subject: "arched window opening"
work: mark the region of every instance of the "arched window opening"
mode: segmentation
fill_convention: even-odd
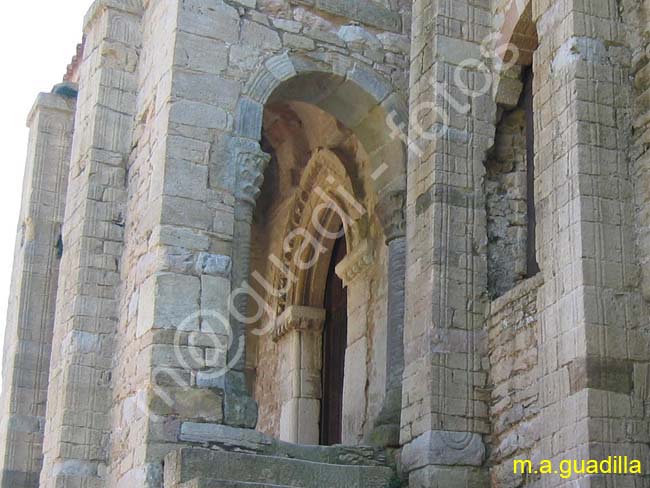
[[[235,125],[242,136],[232,140],[233,152],[248,157],[251,136],[258,136],[265,153],[271,155],[262,176],[250,171],[238,175],[241,181],[258,190],[248,232],[244,227],[239,233],[243,258],[237,272],[248,275],[256,301],[262,303],[263,313],[246,331],[246,371],[253,398],[259,408],[256,429],[281,440],[300,444],[339,443],[351,446],[365,444],[392,446],[399,444],[404,313],[406,149],[402,140],[391,135],[388,117],[398,126],[405,125],[407,107],[381,76],[357,63],[351,64],[348,77],[337,75],[303,57],[282,54],[268,60],[246,87],[246,96],[238,106]],[[328,272],[340,228],[344,228],[346,255],[334,268],[347,296],[347,333],[337,361],[343,364],[342,412],[327,439],[321,432],[323,399],[323,333],[328,313],[324,306]],[[252,124],[250,114],[259,114],[262,119]],[[241,308],[252,309],[251,300]],[[335,388],[340,391],[340,376]]]

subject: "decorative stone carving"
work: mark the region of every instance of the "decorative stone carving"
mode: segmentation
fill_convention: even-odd
[[[231,156],[235,166],[236,181],[235,186],[236,205],[234,215],[234,239],[235,245],[232,258],[232,276],[233,286],[236,290],[244,284],[250,273],[251,245],[251,229],[253,213],[264,179],[264,173],[271,156],[264,153],[256,142],[242,138],[233,138],[231,142]],[[227,355],[232,367],[225,378],[224,419],[226,424],[237,427],[254,428],[257,422],[257,404],[248,393],[244,378],[246,349],[245,334],[245,324],[233,319],[231,325],[234,339]],[[234,304],[238,312],[243,315],[248,307],[248,294],[240,293],[235,297]]]
[[[405,227],[406,222],[405,215],[405,202],[406,196],[404,191],[395,191],[389,193],[380,200],[375,209],[383,228],[387,244],[393,240],[401,237],[405,237],[406,232]]]
[[[277,320],[275,328],[273,332],[273,336],[276,341],[280,339],[285,335],[292,331],[303,330],[322,331],[326,316],[326,310],[314,307],[300,306],[292,306],[287,308]]]
[[[84,19],[84,31],[86,31],[90,28],[90,24],[106,10],[108,9],[137,15],[141,15],[143,10],[143,4],[142,0],[100,0],[93,3],[90,8]]]
[[[416,439],[404,448],[402,458],[403,465],[410,471],[429,465],[462,466],[481,466],[484,460],[486,451],[481,436],[477,434],[469,432],[441,431],[428,431]]]
[[[367,213],[358,218],[346,230],[346,237],[348,241],[348,248],[353,249],[359,246],[362,242],[368,238],[370,230],[370,222]]]
[[[367,210],[357,202],[349,202],[354,193],[350,179],[338,156],[329,150],[321,149],[314,154],[303,174],[299,188],[296,192],[290,211],[285,236],[289,236],[297,229],[301,228],[306,229],[310,227],[313,214],[306,213],[306,209],[313,209],[316,203],[324,203],[329,199],[340,207],[350,221],[355,221],[345,230],[349,248],[356,248],[361,241],[367,237],[369,226]],[[285,249],[282,258],[284,264],[283,269],[295,270],[294,257],[295,251],[301,248],[301,236],[296,236]],[[276,313],[281,316],[296,289],[292,289],[278,298]],[[285,290],[287,285],[285,274],[278,271],[274,277],[275,289],[280,290]]]
[[[351,251],[336,267],[335,271],[346,287],[367,270],[374,263],[374,253],[369,244],[366,238],[357,245]]]
[[[255,206],[257,199],[259,196],[264,179],[264,173],[270,160],[270,155],[262,151],[257,144],[246,147],[239,147],[235,148],[236,181],[236,196],[237,200]]]

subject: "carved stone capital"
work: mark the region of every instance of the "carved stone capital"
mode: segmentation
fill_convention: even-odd
[[[273,333],[274,340],[277,341],[287,334],[293,331],[310,330],[318,332],[322,331],[326,316],[326,310],[319,308],[304,306],[290,306],[277,318],[275,327]]]
[[[344,286],[347,286],[366,271],[374,263],[374,254],[366,238],[356,245],[353,249],[335,268],[336,273],[343,282]]]
[[[254,206],[259,196],[264,179],[264,173],[270,160],[270,155],[262,151],[258,144],[252,145],[236,146],[233,150],[234,161],[236,170],[236,199]]]
[[[405,213],[405,207],[406,195],[404,191],[394,191],[384,195],[374,209],[377,214],[383,228],[387,244],[393,240],[401,237],[405,237],[406,233],[405,224],[406,224]]]
[[[134,15],[141,16],[144,10],[144,8],[142,0],[95,0],[89,9],[84,19],[83,25],[85,34],[87,34],[96,18],[97,18],[107,10],[112,10]]]

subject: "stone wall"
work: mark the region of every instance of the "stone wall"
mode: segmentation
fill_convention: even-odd
[[[160,401],[149,407],[150,398],[156,399],[155,388],[161,385],[173,385],[173,380],[167,374],[170,370],[185,379],[190,372],[173,369],[171,339],[165,336],[164,328],[182,322],[188,313],[188,305],[179,307],[179,315],[173,315],[173,310],[180,304],[164,281],[169,275],[163,276],[159,286],[152,277],[160,260],[166,262],[165,249],[157,247],[158,241],[180,248],[193,240],[196,247],[205,243],[189,229],[184,233],[170,226],[156,225],[161,203],[159,198],[162,182],[160,163],[166,152],[165,130],[169,109],[165,104],[166,92],[169,88],[173,50],[172,23],[169,17],[170,2],[153,2],[133,27],[141,37],[138,42],[137,71],[132,80],[133,127],[130,136],[134,139],[124,163],[128,169],[124,196],[125,214],[124,222],[125,240],[120,266],[119,321],[116,328],[114,377],[121,379],[113,384],[111,421],[115,429],[110,440],[110,466],[108,474],[108,486],[146,485],[147,481],[161,482],[162,469],[151,462],[150,445],[177,440],[174,423],[165,419],[158,424],[150,421],[149,414],[163,413],[164,403]],[[168,315],[158,318],[162,331],[148,331],[148,318],[152,317],[155,295],[171,300]],[[182,302],[192,304],[196,300],[190,287],[184,286]],[[169,358],[159,365],[162,371],[155,371],[152,365],[152,356]]]
[[[650,301],[650,163],[648,156],[648,113],[650,109],[650,102],[647,89],[650,70],[650,60],[646,51],[648,44],[648,25],[647,20],[650,8],[647,1],[639,0],[631,0],[622,3],[622,14],[626,24],[631,27],[627,32],[627,40],[631,48],[631,74],[634,80],[633,109],[631,114],[633,130],[630,151],[630,156],[633,162],[632,169],[635,185],[635,205],[637,236],[637,245],[641,267],[641,289],[645,299]]]
[[[215,312],[228,320],[231,292],[249,279],[249,256],[252,213],[267,160],[260,148],[263,106],[271,92],[268,82],[278,85],[301,70],[330,73],[335,83],[344,83],[349,71],[359,85],[367,84],[376,100],[354,113],[339,103],[342,114],[351,113],[352,127],[363,129],[368,112],[393,92],[406,93],[408,34],[401,17],[409,18],[398,4],[399,28],[389,32],[367,25],[349,25],[349,20],[305,5],[262,3],[257,10],[251,2],[196,2],[154,2],[144,8],[139,26],[142,41],[133,46],[137,78],[132,150],[129,154],[125,222],[125,249],[121,263],[120,309],[114,377],[126,380],[114,384],[111,420],[116,427],[111,438],[108,477],[114,485],[155,485],[160,481],[162,456],[181,445],[194,443],[188,429],[198,423],[207,425],[223,423],[236,427],[254,427],[257,416],[246,390],[243,361],[237,360],[225,377],[221,372],[235,350],[225,351],[223,324],[213,320]],[[236,348],[243,340],[241,324],[231,320]],[[373,386],[384,382],[384,369],[369,371]],[[382,145],[375,139],[368,151],[381,152]],[[367,410],[382,408],[373,399]]]
[[[535,452],[544,426],[540,423],[539,390],[539,329],[537,309],[537,293],[543,279],[540,274],[521,283],[498,299],[491,303],[486,323],[488,332],[490,369],[489,380],[491,388],[490,420],[492,425],[491,444],[491,476],[493,488],[513,488],[532,483],[533,479],[526,479],[521,475],[513,474],[513,459],[532,459],[539,462]]]
[[[230,292],[244,290],[256,271],[274,286],[283,277],[268,263],[273,254],[285,264],[300,251],[282,245],[287,233],[308,222],[317,205],[315,183],[327,183],[325,167],[364,210],[348,227],[348,256],[339,268],[350,299],[344,406],[344,443],[354,445],[370,442],[400,447],[403,473],[412,488],[606,486],[646,486],[647,478],[578,477],[570,482],[554,477],[522,479],[511,475],[512,459],[598,458],[610,454],[628,455],[650,465],[650,351],[647,113],[647,1],[505,0],[495,2],[263,0],[96,0],[85,21],[85,44],[69,74],[80,86],[72,135],[73,103],[63,91],[41,97],[34,117],[7,333],[0,453],[3,486],[34,486],[43,457],[40,486],[161,487],[164,457],[184,447],[189,460],[197,446],[317,460],[360,455],[365,450],[301,448],[255,433],[253,428],[298,442],[314,435],[317,418],[319,333],[326,256],[286,294],[272,297],[270,332],[255,334],[263,322],[247,324],[257,305]],[[491,89],[483,91],[486,72],[466,62],[469,58],[497,66],[482,50],[484,40],[493,34],[522,48],[521,65],[533,64],[538,277],[524,281],[525,170],[520,68],[498,74]],[[310,409],[312,423],[302,432],[297,414],[285,429],[287,413]]]
[[[543,430],[540,445],[541,455],[549,459],[604,457],[614,454],[631,456],[643,460],[650,458],[646,433],[648,422],[640,392],[646,387],[633,382],[633,371],[644,370],[648,359],[648,304],[641,296],[639,284],[640,268],[634,244],[635,238],[632,168],[627,153],[629,147],[631,119],[630,51],[626,39],[627,29],[616,2],[607,2],[601,6],[571,1],[545,1],[532,4],[541,42],[534,58],[536,131],[536,199],[538,207],[538,247],[544,283],[540,289],[538,305],[540,328],[540,402]],[[610,482],[611,477],[603,476],[587,479],[579,480],[600,487]],[[561,486],[564,482],[555,475],[544,479],[549,486]],[[644,484],[645,480],[629,477],[619,482]]]

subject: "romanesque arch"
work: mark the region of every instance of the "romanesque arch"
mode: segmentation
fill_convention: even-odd
[[[532,0],[506,0],[498,9],[501,13],[501,24],[497,33],[494,51],[501,64],[498,68],[494,88],[496,102],[506,106],[516,105],[520,91],[517,89],[521,68],[533,66],[533,55],[538,46],[539,42],[536,26],[533,20],[532,11]]]
[[[309,103],[327,112],[356,134],[370,158],[373,170],[373,184],[378,191],[389,189],[396,191],[405,191],[406,167],[406,150],[402,138],[391,129],[388,119],[398,127],[408,128],[408,110],[405,103],[388,82],[373,71],[352,59],[341,56],[333,59],[332,65],[314,61],[308,58],[284,53],[267,60],[259,71],[252,77],[238,106],[235,128],[239,136],[259,140],[261,136],[263,109],[265,105],[289,100]]]
[[[376,265],[384,267],[382,287],[387,289],[382,321],[388,321],[381,348],[386,351],[382,372],[382,410],[374,413],[375,429],[358,425],[355,442],[371,440],[384,444],[397,444],[401,391],[405,242],[404,212],[406,176],[406,148],[393,127],[406,126],[406,108],[388,82],[351,60],[341,58],[338,65],[330,66],[285,54],[268,60],[246,87],[246,95],[239,101],[235,126],[244,147],[254,147],[256,141],[272,153],[277,152],[268,133],[275,120],[287,118],[283,123],[300,125],[311,116],[333,130],[335,142],[321,140],[313,133],[297,137],[308,150],[302,164],[295,168],[293,176],[281,175],[288,192],[293,192],[281,211],[288,216],[278,240],[286,244],[261,281],[272,286],[273,292],[258,290],[272,305],[272,318],[256,330],[257,337],[270,331],[278,347],[294,347],[296,342],[283,340],[290,332],[306,337],[301,343],[302,355],[286,350],[282,356],[303,357],[308,347],[318,351],[323,312],[317,306],[324,293],[323,277],[332,249],[332,236],[344,231],[349,254],[336,270],[348,287],[348,294],[354,294],[352,282],[370,266],[378,253],[366,239],[370,234],[385,247]],[[318,443],[316,435],[318,390],[319,367],[307,368],[294,364],[284,366],[287,371],[301,371],[311,378],[311,387],[284,387],[280,395],[286,403],[295,402],[283,409],[280,427],[266,427],[284,439],[297,442]],[[254,222],[266,208],[269,198],[263,188],[256,209],[243,215],[236,210],[235,239],[251,242],[250,229],[253,226],[253,241],[259,242]],[[259,251],[247,249],[244,243],[235,259],[233,273],[239,283],[259,277]],[[269,160],[262,153],[245,150],[244,161],[257,160],[257,177],[249,178],[259,186],[261,174],[266,170],[268,187],[278,162],[274,153]],[[315,252],[304,244],[311,236],[324,234],[326,239],[309,243],[324,254],[307,269],[297,269],[296,253]],[[257,352],[253,337],[249,337],[248,370]],[[349,357],[368,356],[366,348],[361,355],[349,352],[355,344],[353,337],[348,349]],[[374,367],[372,360],[364,361],[359,367]],[[261,405],[262,426],[266,408]],[[253,275],[249,276],[251,254]],[[363,322],[363,328],[376,326]],[[296,402],[313,406],[299,406]]]

